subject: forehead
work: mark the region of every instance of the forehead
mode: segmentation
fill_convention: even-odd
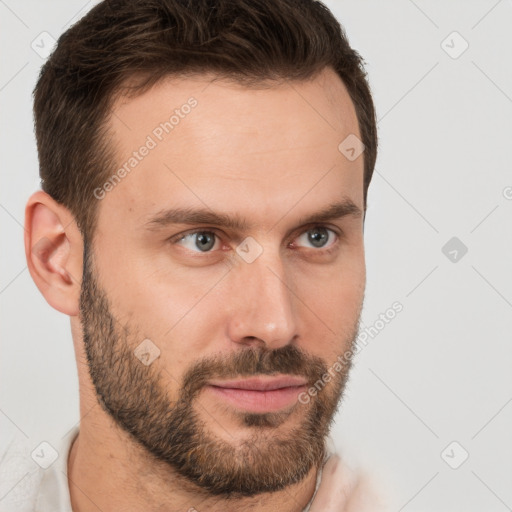
[[[117,164],[116,175],[100,207],[100,213],[122,211],[131,222],[141,224],[161,209],[172,207],[206,206],[229,213],[244,210],[258,222],[275,224],[276,219],[295,204],[300,217],[308,207],[319,209],[346,196],[363,209],[363,155],[352,161],[343,156],[338,147],[348,136],[360,136],[355,109],[343,83],[333,71],[327,69],[314,79],[306,82],[287,82],[269,87],[250,88],[223,80],[212,80],[211,76],[164,79],[143,94],[133,98],[121,97],[113,105],[109,126],[115,145]]]

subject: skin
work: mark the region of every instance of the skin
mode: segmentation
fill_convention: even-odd
[[[349,370],[349,362],[306,404],[297,402],[275,414],[249,414],[213,393],[206,384],[210,378],[276,374],[304,375],[311,384],[355,343],[366,283],[362,215],[349,215],[318,224],[329,229],[325,247],[315,247],[307,236],[316,225],[302,225],[300,219],[346,198],[363,211],[363,156],[350,162],[337,147],[350,134],[360,135],[354,107],[341,80],[328,68],[313,80],[275,85],[270,88],[249,88],[206,75],[162,81],[139,97],[118,97],[111,108],[115,115],[108,120],[120,167],[157,127],[193,95],[198,104],[137,166],[99,201],[97,230],[87,244],[89,266],[83,260],[84,240],[70,211],[39,190],[27,202],[25,243],[29,270],[38,288],[52,307],[70,316],[80,387],[80,432],[68,458],[68,475],[73,511],[85,512],[101,510],[232,511],[302,511],[313,495],[325,435],[338,406]],[[171,418],[195,418],[190,433],[210,442],[209,449],[197,449],[194,465],[201,472],[224,475],[218,483],[202,482],[171,458],[178,449],[163,433]],[[208,224],[172,225],[148,230],[147,221],[163,209],[177,206],[208,209],[245,218],[251,226],[243,232]],[[210,252],[201,252],[196,245],[197,235],[173,244],[168,239],[194,230],[217,234],[218,238]],[[150,339],[161,352],[148,367],[132,355],[144,339]],[[263,252],[249,264],[235,250],[248,235],[257,241]],[[252,478],[230,481],[227,477],[238,464]],[[263,492],[257,478],[267,478],[268,490]],[[284,487],[278,485],[279,475],[288,480]],[[257,372],[254,362],[263,364]]]

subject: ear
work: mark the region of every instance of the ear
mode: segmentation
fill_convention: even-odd
[[[40,190],[34,193],[28,200],[25,211],[25,252],[29,271],[36,285],[49,304],[55,309],[70,316],[77,316],[79,311],[79,303],[83,260],[83,239],[73,216],[67,208],[61,205],[45,192]]]

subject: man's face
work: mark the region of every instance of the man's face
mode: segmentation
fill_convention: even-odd
[[[87,244],[81,298],[81,318],[91,377],[102,404],[112,417],[158,460],[167,463],[190,483],[212,494],[250,495],[277,490],[301,480],[323,457],[325,436],[336,411],[347,377],[351,361],[342,355],[351,348],[357,334],[365,284],[363,216],[350,213],[320,221],[307,219],[337,203],[351,202],[363,211],[363,156],[350,161],[337,148],[349,134],[359,135],[355,111],[344,86],[334,72],[326,71],[315,80],[256,90],[220,81],[211,83],[206,77],[166,80],[137,98],[116,100],[109,126],[116,143],[118,168],[126,168],[99,193],[98,223],[92,246]],[[191,213],[197,210],[240,221],[238,226]],[[172,217],[170,209],[189,213],[190,223]],[[317,383],[330,369],[330,378]],[[305,395],[316,382],[316,392]]]

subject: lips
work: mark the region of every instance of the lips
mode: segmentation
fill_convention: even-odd
[[[307,380],[298,376],[284,376],[275,377],[256,377],[244,379],[228,380],[214,380],[209,382],[206,388],[216,399],[242,410],[260,413],[282,410],[297,405],[299,393],[306,389]]]
[[[307,380],[298,376],[284,376],[280,377],[270,377],[266,378],[262,377],[249,378],[247,379],[210,381],[209,384],[212,386],[223,388],[248,390],[259,391],[271,391],[286,388],[302,386],[307,385]]]

